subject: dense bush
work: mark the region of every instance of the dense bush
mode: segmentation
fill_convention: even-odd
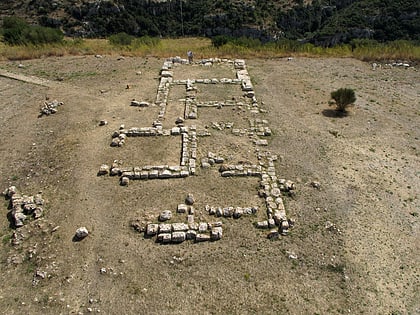
[[[141,46],[155,47],[160,43],[160,39],[156,37],[144,36],[135,39],[132,44],[136,47]]]
[[[6,17],[3,22],[3,41],[11,45],[26,45],[30,44],[37,45],[53,43],[58,43],[62,42],[63,38],[63,34],[60,30],[46,27],[38,26],[32,26],[28,24],[23,20],[19,18],[15,17]]]
[[[212,45],[217,48],[218,48],[228,43],[231,39],[231,37],[223,35],[218,35],[211,38]]]
[[[119,46],[130,46],[133,40],[134,40],[134,36],[129,35],[126,33],[124,32],[119,33],[114,35],[111,35],[108,40],[112,45]]]
[[[345,88],[341,88],[337,90],[332,92],[331,93],[331,98],[335,100],[336,106],[337,111],[342,112],[346,112],[347,107],[352,104],[356,101],[356,98],[355,93],[353,89]]]

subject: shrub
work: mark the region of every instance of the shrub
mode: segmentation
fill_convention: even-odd
[[[232,38],[228,36],[224,35],[219,35],[212,37],[211,41],[213,46],[216,48],[218,48],[226,44],[230,41],[232,40]]]
[[[109,36],[109,41],[112,45],[119,46],[130,46],[133,40],[134,40],[134,36],[132,36],[124,32],[122,32],[117,34]]]
[[[342,112],[346,112],[347,107],[352,104],[356,101],[356,98],[355,93],[353,89],[343,88],[338,89],[338,90],[331,92],[331,98],[335,100],[336,107],[337,111]]]
[[[145,46],[150,47],[155,47],[160,43],[160,39],[156,37],[151,37],[146,35],[139,38],[137,38],[133,41],[132,45],[135,47]]]
[[[10,45],[26,45],[30,44],[37,45],[62,42],[63,38],[63,34],[60,30],[47,27],[37,26],[32,26],[28,24],[23,20],[19,18],[15,17],[6,17],[3,22],[3,41]]]

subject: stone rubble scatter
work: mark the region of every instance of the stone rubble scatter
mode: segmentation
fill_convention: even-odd
[[[50,101],[52,102],[45,101],[43,105],[40,109],[40,116],[53,114],[57,112],[58,110],[57,108],[65,103],[61,102],[60,102],[56,100]]]
[[[20,194],[15,186],[11,186],[2,193],[6,199],[10,199],[11,215],[12,219],[13,217],[15,227],[19,228],[23,226],[26,219],[31,216],[35,219],[40,218],[43,214],[43,206],[45,202],[40,192],[34,196],[29,196]]]

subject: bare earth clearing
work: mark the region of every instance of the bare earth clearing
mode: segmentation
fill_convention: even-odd
[[[166,180],[132,181],[128,187],[121,187],[115,177],[96,176],[99,166],[117,159],[126,161],[129,166],[178,162],[181,143],[171,139],[129,138],[123,148],[110,148],[111,133],[121,126],[150,126],[160,112],[158,107],[139,108],[128,106],[133,98],[154,103],[163,59],[102,57],[88,56],[22,61],[23,67],[14,62],[0,62],[3,71],[50,80],[44,86],[0,76],[0,190],[15,185],[23,194],[32,195],[40,191],[47,202],[43,217],[18,229],[20,243],[13,246],[8,210],[9,201],[4,199],[0,224],[1,243],[0,314],[85,314],[99,311],[104,314],[217,314],[420,314],[420,156],[420,75],[416,69],[372,69],[370,65],[353,59],[246,60],[257,98],[265,112],[257,116],[268,121],[272,132],[264,149],[280,156],[275,166],[278,177],[293,180],[297,187],[295,197],[283,196],[288,216],[297,221],[287,236],[271,241],[266,238],[267,230],[258,230],[252,224],[264,218],[264,200],[257,196],[259,182],[257,178],[222,178],[216,169],[198,170],[196,176]],[[257,215],[236,219],[222,219],[224,230],[221,241],[161,245],[135,231],[130,225],[133,219],[156,222],[157,214],[166,209],[174,211],[188,193],[194,193],[197,220],[211,221],[204,209],[205,205],[238,206],[258,205],[261,210]],[[247,136],[233,137],[211,127],[212,122],[233,122],[237,128],[247,128],[249,112],[225,107],[221,109],[198,109],[198,120],[186,120],[186,125],[208,126],[212,136],[198,139],[198,155],[206,155],[208,151],[221,152],[234,161],[247,160],[257,163]],[[234,77],[234,71],[222,66],[180,65],[174,69],[174,79]],[[354,87],[358,98],[348,117],[336,117],[328,104],[330,92],[341,87]],[[170,91],[164,128],[171,128],[176,117],[183,115],[181,100],[186,90],[177,86]],[[241,98],[242,92],[233,88],[220,89],[199,87],[197,101]],[[56,114],[38,118],[40,108],[46,97],[64,102]],[[75,229],[85,225],[91,233],[82,242],[71,242]],[[321,183],[320,190],[311,186],[313,180]],[[98,126],[101,118],[110,122],[105,126]],[[328,221],[335,225],[327,230]]]

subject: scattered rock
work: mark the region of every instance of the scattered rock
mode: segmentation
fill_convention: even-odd
[[[320,182],[316,181],[312,181],[311,184],[312,187],[317,189],[319,190],[321,186]]]
[[[120,182],[121,186],[128,186],[129,184],[129,178],[127,177],[121,177],[121,181]]]
[[[185,201],[186,204],[189,205],[193,205],[195,201],[194,197],[192,193],[189,193],[186,198]]]
[[[80,241],[86,237],[87,237],[89,233],[86,227],[81,227],[76,230],[74,238],[76,241]]]
[[[104,126],[108,124],[109,123],[105,120],[100,120],[99,125],[100,126]]]
[[[286,251],[286,255],[287,254],[289,259],[294,259],[294,260],[298,258],[298,256],[294,253],[296,252],[290,251]]]
[[[98,172],[98,176],[107,175],[109,174],[110,168],[108,165],[104,164],[103,163],[100,167],[99,171]]]
[[[55,100],[51,102],[49,102],[45,101],[43,106],[41,107],[40,112],[40,117],[44,115],[48,115],[56,113],[57,111],[58,106],[60,106],[64,104],[63,102],[60,102],[56,100]]]
[[[172,212],[169,210],[164,210],[159,216],[159,221],[163,222],[164,221],[170,220],[172,217]]]

